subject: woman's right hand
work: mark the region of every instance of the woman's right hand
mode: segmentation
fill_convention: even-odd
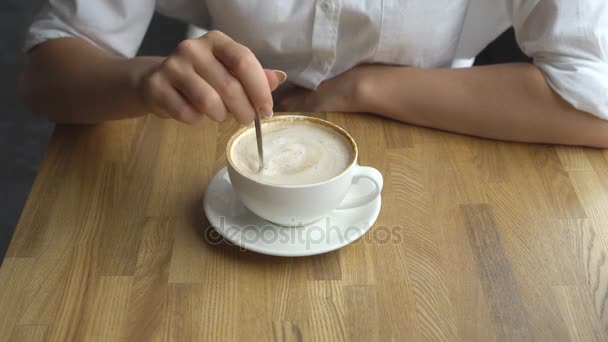
[[[286,74],[280,71],[264,69],[250,50],[219,31],[211,31],[200,38],[182,41],[170,55],[161,62],[153,63],[135,77],[135,85],[145,108],[158,116],[172,118],[182,122],[191,124],[200,121],[205,115],[216,121],[224,121],[230,112],[240,124],[247,124],[254,120],[256,113],[269,117],[272,113],[273,104],[271,92],[286,79]]]

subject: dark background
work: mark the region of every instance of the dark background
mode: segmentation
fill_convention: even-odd
[[[18,81],[24,62],[22,47],[26,30],[42,1],[10,0],[1,0],[0,5],[0,182],[0,260],[3,259],[14,229],[32,184],[54,126],[42,117],[33,115],[23,103],[18,90]],[[144,55],[165,55],[186,35],[186,25],[161,16],[155,16],[140,51]],[[512,30],[508,30],[478,56],[476,64],[491,64],[527,60],[516,46]]]

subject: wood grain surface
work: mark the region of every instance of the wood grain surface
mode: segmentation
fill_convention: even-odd
[[[94,126],[58,126],[55,132],[0,271],[0,341],[218,341],[247,340],[304,341],[309,340],[414,341],[608,341],[608,152],[590,149],[519,144],[490,141],[419,128],[371,116],[355,114],[315,114],[347,129],[359,143],[361,164],[377,167],[385,177],[381,215],[372,229],[359,241],[333,253],[303,258],[281,258],[257,254],[217,240],[201,210],[204,191],[211,177],[225,164],[224,146],[237,127],[234,122],[188,126],[149,117]]]

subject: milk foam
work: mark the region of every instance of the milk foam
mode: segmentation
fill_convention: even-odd
[[[343,136],[331,128],[305,120],[265,122],[262,126],[264,148],[265,166],[263,170],[259,170],[259,161],[255,134],[255,130],[252,128],[242,134],[234,143],[231,150],[231,158],[236,169],[248,177],[268,184],[285,185],[298,185],[318,183],[330,179],[344,171],[352,161],[353,151],[350,142]]]

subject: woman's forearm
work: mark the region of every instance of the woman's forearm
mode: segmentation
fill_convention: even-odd
[[[539,69],[532,64],[504,64],[463,69],[422,69],[386,66],[371,66],[362,68],[359,89],[360,106],[363,111],[375,113],[418,125],[500,140],[608,147],[608,123],[589,114],[575,109],[552,90]]]
[[[51,120],[62,123],[82,123],[87,124],[132,117],[144,114],[145,110],[138,97],[134,82],[138,72],[143,72],[163,59],[155,57],[149,57],[129,59],[112,56],[83,40],[75,38],[66,38],[46,42],[35,48],[28,54],[28,62],[23,80],[23,87],[26,99],[34,111],[47,115]]]

